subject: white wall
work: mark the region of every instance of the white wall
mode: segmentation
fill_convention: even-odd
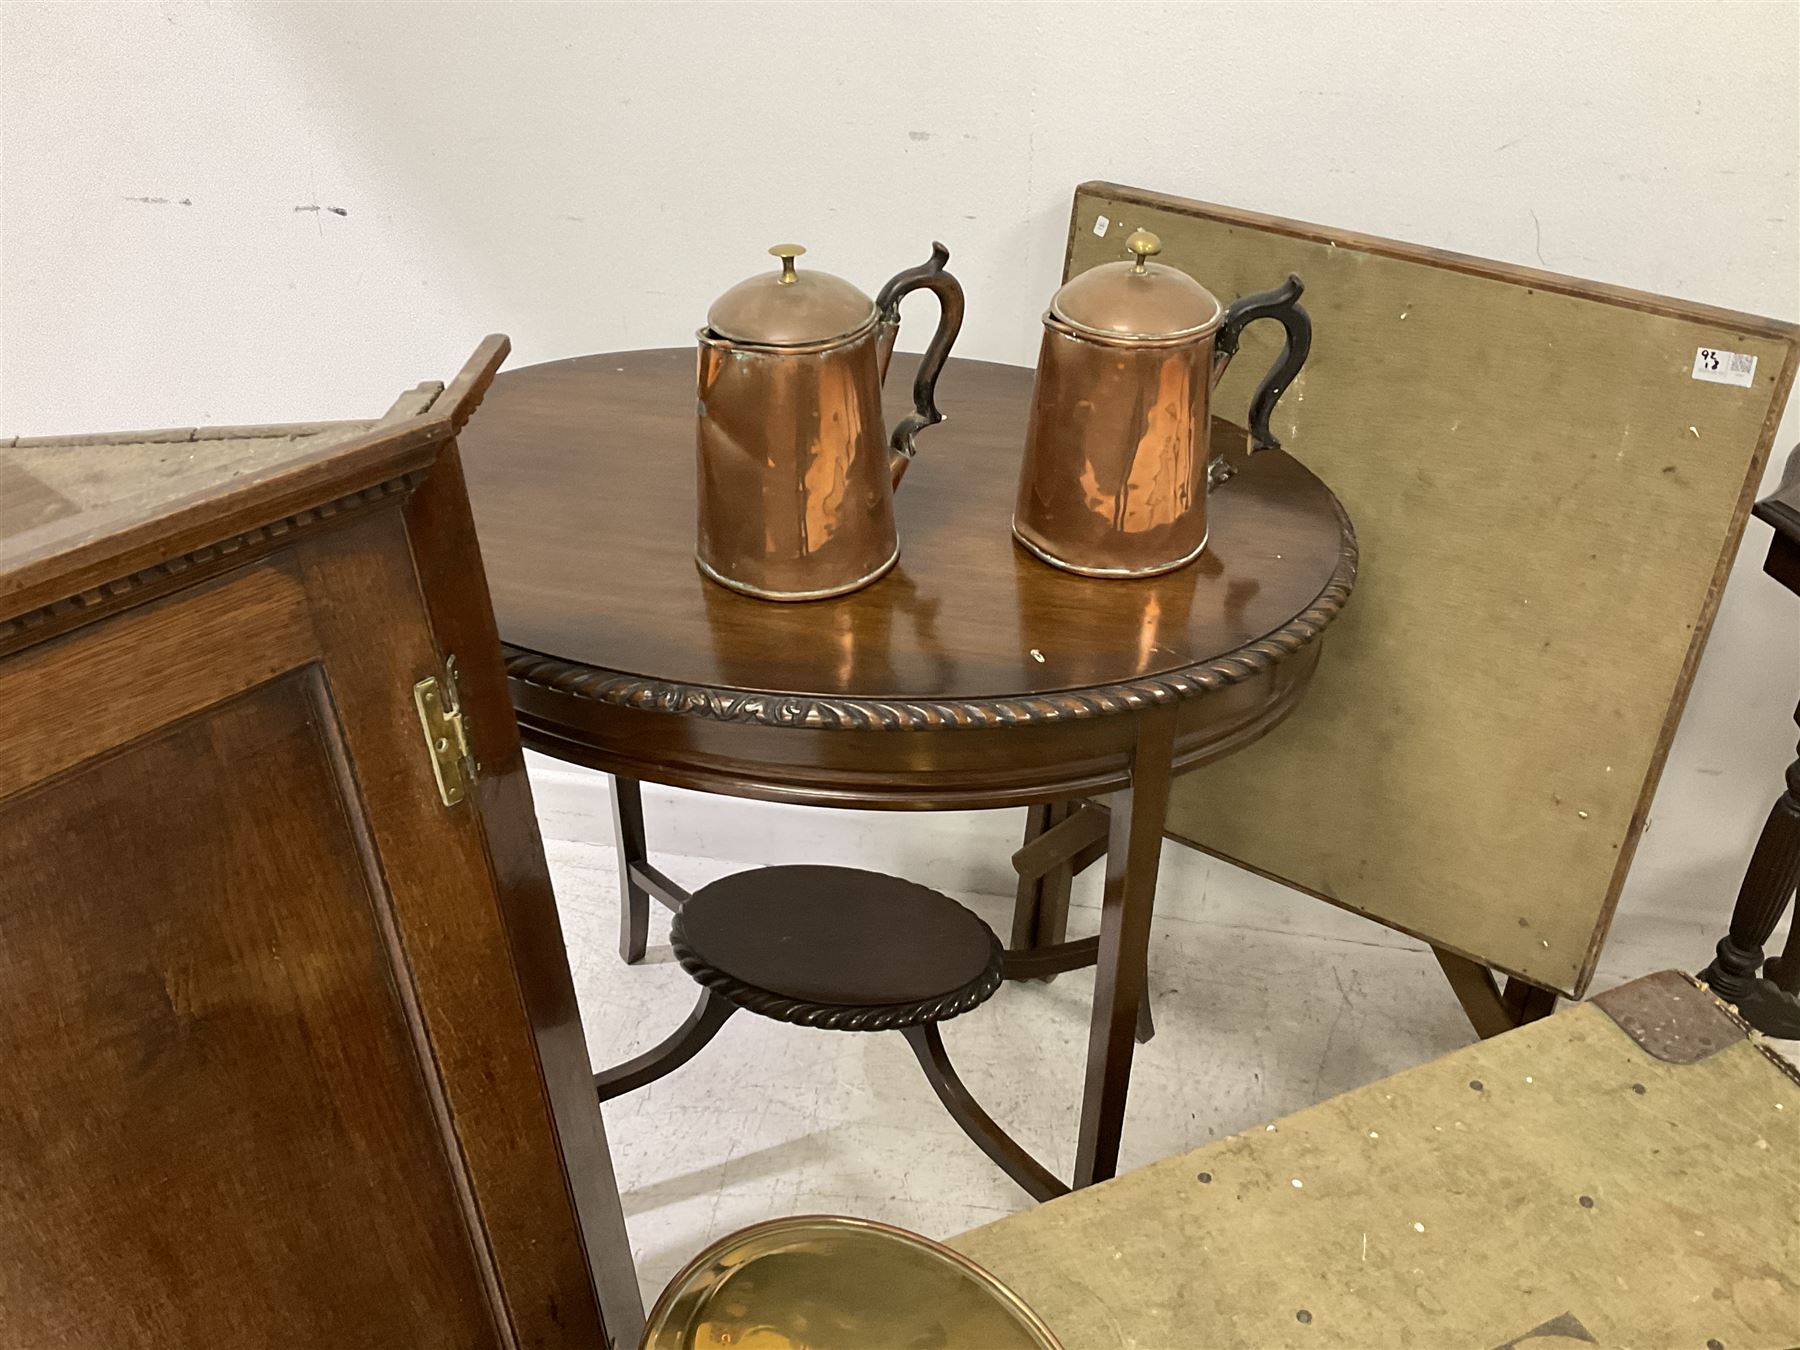
[[[11,433],[368,414],[416,379],[448,375],[482,332],[511,332],[518,364],[589,350],[686,342],[718,290],[763,265],[762,247],[791,236],[809,244],[815,262],[871,288],[943,237],[971,298],[961,355],[1030,362],[1040,311],[1057,278],[1070,188],[1084,177],[1111,178],[1790,318],[1800,312],[1796,163],[1800,158],[1800,7],[1777,5],[873,5],[13,5],[0,11],[0,427]],[[1697,908],[1720,919],[1791,744],[1798,606],[1756,570],[1767,532],[1753,525],[1674,754],[1628,902],[1649,914]]]

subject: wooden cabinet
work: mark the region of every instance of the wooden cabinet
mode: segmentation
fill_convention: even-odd
[[[490,340],[448,390],[415,390],[384,423],[166,434],[110,443],[0,442],[0,1347],[36,1350],[143,1347],[585,1347],[634,1344],[643,1317],[457,460],[455,436],[505,352],[504,340]]]

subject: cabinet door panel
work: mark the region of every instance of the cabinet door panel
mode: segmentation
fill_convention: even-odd
[[[322,663],[369,824],[372,853],[380,858],[425,1026],[481,1213],[482,1227],[521,1346],[585,1347],[603,1341],[574,1188],[593,1189],[594,1175],[572,1175],[541,1054],[533,1053],[533,1024],[506,919],[480,808],[496,770],[509,774],[528,804],[515,727],[504,704],[488,716],[500,679],[498,646],[449,648],[464,667],[465,695],[484,687],[487,700],[465,699],[476,756],[483,766],[476,792],[453,808],[441,804],[412,703],[414,683],[444,667],[415,569],[414,548],[397,517],[349,526],[339,543],[319,539],[296,546],[292,561],[306,588]],[[633,1287],[604,1310],[604,1333],[617,1345],[635,1344],[643,1313]],[[603,1181],[613,1205],[613,1231],[589,1232],[586,1240],[607,1245],[607,1265],[631,1274],[609,1165]],[[600,1115],[588,1078],[568,1102],[605,1155]],[[567,966],[560,966],[569,1023],[557,1036],[586,1064]],[[553,935],[556,920],[547,877],[542,871],[531,921]],[[529,811],[500,842],[515,860],[521,832],[539,852]]]
[[[50,1349],[145,1346],[483,1346],[496,1344],[493,1284],[483,1275],[444,1108],[438,1098],[375,859],[318,665],[307,665],[115,748],[87,744],[88,759],[55,778],[0,802],[0,1139],[0,1190],[26,1218],[0,1226],[0,1344]],[[100,692],[129,703],[130,686]]]
[[[0,1107],[0,1350],[496,1346],[517,1350],[579,1350],[634,1342],[643,1318],[586,1056],[455,460],[408,523],[406,480],[383,484],[160,567],[143,599],[125,582],[57,612],[39,640],[0,659]],[[441,801],[412,693],[455,653],[466,680],[481,779],[457,806]]]
[[[412,390],[380,424],[62,438],[33,447],[48,482],[81,485],[67,526],[45,537],[31,513],[0,527],[0,1350],[502,1346],[507,1350],[589,1350],[635,1343],[644,1319],[453,441],[509,347],[488,338],[451,384]],[[441,797],[413,691],[433,677],[448,708],[460,686],[471,786],[454,805]]]
[[[181,598],[120,615],[94,630],[53,641],[0,662],[0,706],[10,714],[0,724],[0,798],[59,773],[105,749],[132,740],[193,711],[249,689],[314,658],[318,647],[308,618],[307,597],[299,581],[281,569],[263,565],[196,588]]]
[[[595,1102],[589,1057],[499,649],[499,641],[457,447],[451,443],[406,507],[415,566],[440,645],[458,655],[462,700],[472,720],[482,769],[473,797],[486,832],[487,858],[520,992],[535,1040],[547,1099],[579,1224],[585,1237],[588,1268],[604,1309],[606,1331],[619,1346],[635,1345],[643,1329],[643,1311],[603,1123]],[[525,1199],[525,1212],[541,1212],[541,1206]]]

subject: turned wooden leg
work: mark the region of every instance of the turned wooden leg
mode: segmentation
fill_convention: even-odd
[[[737,1006],[709,990],[703,990],[699,1001],[681,1027],[657,1046],[629,1060],[594,1075],[593,1081],[599,1101],[604,1102],[653,1082],[685,1064],[710,1042],[729,1018],[738,1010]]]
[[[1038,876],[1021,876],[1017,888],[1010,947],[1016,951],[1056,945],[1065,941],[1073,870],[1069,862],[1064,860]],[[1027,808],[1027,823],[1022,848],[1068,818],[1079,806],[1078,801],[1037,805]],[[1054,979],[1054,973],[1039,977],[1047,982]]]
[[[937,1023],[926,1023],[901,1029],[939,1100],[951,1116],[980,1149],[1028,1193],[1041,1202],[1069,1193],[1069,1188],[1004,1131],[972,1097],[951,1064]]]
[[[1764,968],[1765,977],[1784,993],[1791,996],[1800,995],[1800,914],[1791,924],[1787,940],[1782,954],[1767,961]],[[1796,903],[1800,903],[1800,897],[1793,897]]]
[[[1737,1006],[1747,1021],[1767,1034],[1789,1038],[1800,1036],[1800,1003],[1791,991],[1800,978],[1789,955],[1771,964],[1770,974],[1782,977],[1780,983],[1759,977],[1764,948],[1800,882],[1800,758],[1787,768],[1785,790],[1772,806],[1741,884],[1728,932],[1718,943],[1714,959],[1699,976],[1722,999]],[[1796,944],[1790,939],[1790,956]]]
[[[1115,796],[1111,814],[1094,1002],[1074,1183],[1079,1188],[1116,1174],[1138,1018],[1147,986],[1147,958],[1161,845],[1170,788],[1177,707],[1171,704],[1154,707],[1140,718],[1128,789]]]
[[[620,877],[620,924],[619,947],[621,959],[631,965],[642,959],[646,952],[650,896],[633,876],[633,865],[647,863],[643,812],[639,782],[615,775],[613,779],[613,816]]]

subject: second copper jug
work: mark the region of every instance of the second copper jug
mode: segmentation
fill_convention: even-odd
[[[1240,298],[1227,308],[1186,273],[1148,260],[1161,250],[1157,236],[1139,229],[1125,241],[1135,260],[1098,265],[1063,284],[1046,315],[1013,525],[1014,536],[1032,553],[1055,566],[1085,575],[1124,578],[1157,575],[1198,558],[1207,540],[1207,491],[1227,473],[1222,461],[1210,461],[1209,395],[1237,347],[1242,329],[1257,318],[1276,318],[1286,329],[1285,349],[1251,400],[1251,449],[1279,448],[1268,424],[1273,407],[1305,362],[1310,345],[1311,321],[1297,302],[1303,287],[1296,276],[1274,290]]]
[[[734,590],[768,600],[810,600],[844,594],[875,581],[894,565],[899,552],[891,497],[914,454],[916,432],[943,419],[935,405],[935,385],[961,324],[964,304],[961,286],[944,268],[949,251],[935,243],[930,261],[892,277],[874,301],[840,277],[795,266],[803,247],[783,244],[771,249],[782,269],[738,284],[716,301],[698,338],[698,564],[706,576]],[[898,332],[900,299],[919,287],[934,291],[941,305],[940,322],[913,381],[913,410],[889,434],[883,424],[881,391]]]

